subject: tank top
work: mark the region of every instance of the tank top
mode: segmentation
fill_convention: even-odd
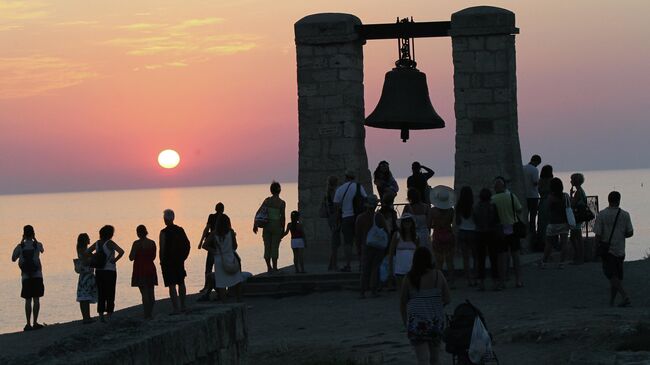
[[[406,241],[399,237],[398,238],[399,240],[396,248],[395,259],[395,274],[400,275],[406,275],[410,270],[412,265],[413,255],[417,247],[413,241]]]
[[[104,252],[106,256],[106,263],[102,269],[97,269],[99,270],[116,271],[116,265],[113,261],[115,257],[115,250],[110,249],[107,244],[108,242],[112,242],[111,240],[107,240],[101,245]],[[98,240],[97,245],[99,245],[99,241]]]

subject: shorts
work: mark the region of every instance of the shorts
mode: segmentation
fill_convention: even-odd
[[[615,256],[610,253],[606,253],[602,258],[602,262],[603,272],[607,279],[611,280],[614,276],[621,280],[623,279],[623,267],[624,257],[619,257]]]
[[[26,299],[33,298],[41,298],[44,294],[44,289],[43,278],[28,278],[22,280],[21,297]]]
[[[161,265],[164,284],[167,287],[174,285],[183,284],[186,273],[184,268],[181,264],[180,266],[176,265]]]
[[[294,249],[301,249],[305,247],[305,242],[303,238],[295,238],[291,239],[291,248]]]
[[[356,216],[352,216],[350,217],[345,217],[342,219],[341,230],[343,237],[343,244],[347,246],[352,246],[354,241],[355,231]]]
[[[503,235],[497,239],[496,249],[497,253],[504,253],[509,251],[511,252],[520,251],[520,239],[513,234],[509,235]]]
[[[546,228],[546,233],[545,231],[546,236],[555,236],[563,234],[568,234],[570,230],[569,224],[565,223],[561,223],[559,224],[548,224]]]

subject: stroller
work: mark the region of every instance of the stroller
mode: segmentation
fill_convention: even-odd
[[[492,335],[488,332],[482,312],[467,300],[456,307],[452,316],[448,318],[448,325],[444,332],[445,350],[453,356],[453,365],[499,365],[498,359],[492,348]]]

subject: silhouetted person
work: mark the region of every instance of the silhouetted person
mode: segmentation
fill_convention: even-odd
[[[291,235],[291,246],[293,253],[293,258],[295,273],[306,273],[304,266],[304,250],[306,246],[306,240],[304,230],[301,222],[300,221],[300,213],[297,211],[292,211],[290,215],[291,220],[287,225],[283,237],[289,234]]]
[[[39,329],[43,327],[38,321],[38,317],[40,309],[40,299],[44,294],[44,289],[42,267],[40,259],[40,255],[44,252],[43,244],[36,240],[34,229],[30,224],[23,227],[23,234],[21,242],[17,245],[12,254],[12,262],[18,261],[19,268],[21,269],[21,276],[22,282],[21,297],[25,299],[25,306],[26,324],[23,330],[28,331],[34,329]]]
[[[271,273],[278,271],[277,263],[279,255],[279,247],[285,227],[286,215],[285,216],[286,205],[285,201],[280,198],[281,188],[280,183],[273,181],[270,186],[271,196],[266,198],[262,204],[259,211],[266,210],[266,221],[263,227],[260,226],[260,222],[256,220],[253,227],[253,231],[256,235],[259,227],[263,228],[264,253],[264,257],[267,268],[267,272]]]
[[[155,302],[154,286],[158,285],[157,273],[154,261],[156,257],[156,246],[155,242],[147,237],[148,231],[144,225],[139,225],[136,229],[138,240],[134,241],[129,256],[129,260],[133,261],[133,269],[131,283],[131,287],[138,287],[141,294],[145,319],[153,319],[153,309]]]
[[[474,195],[470,186],[462,186],[456,206],[455,222],[458,233],[457,243],[460,247],[463,258],[463,267],[469,287],[477,285],[477,246],[477,236],[476,225],[474,221]],[[472,266],[470,263],[470,258],[474,261]]]
[[[346,265],[340,270],[346,272],[351,271],[352,250],[352,246],[354,242],[355,232],[355,226],[357,215],[361,213],[362,209],[355,207],[355,199],[358,195],[364,199],[367,197],[365,190],[360,184],[355,181],[355,171],[348,170],[345,174],[346,181],[340,186],[336,190],[334,198],[334,202],[337,207],[341,217],[341,231],[343,236],[344,250],[346,258]],[[358,245],[358,255],[361,260],[360,247]]]
[[[213,273],[214,259],[214,255],[206,251],[205,274],[205,280],[204,287],[200,290],[204,294],[197,300],[202,301],[208,301],[212,290],[214,287],[214,277]],[[201,249],[208,235],[215,230],[218,217],[223,214],[225,209],[223,203],[220,202],[215,205],[215,213],[209,215],[199,243],[198,248]]]
[[[546,268],[547,263],[554,248],[561,252],[560,262],[557,268],[564,269],[567,253],[567,246],[570,227],[568,223],[568,218],[566,214],[566,208],[570,206],[570,199],[568,194],[564,192],[562,180],[558,178],[552,178],[550,185],[551,192],[548,197],[548,223],[545,234],[546,238],[545,249],[541,265],[541,268]]]
[[[338,250],[341,244],[341,217],[334,202],[335,193],[338,186],[338,177],[332,175],[328,177],[327,185],[321,208],[321,218],[326,218],[330,229],[331,237],[330,245],[331,245],[330,257],[328,267],[328,271],[338,271]]]
[[[571,206],[574,212],[578,212],[589,209],[587,200],[587,196],[582,186],[585,181],[584,175],[581,173],[575,173],[570,176],[572,186],[570,190],[571,200]],[[584,263],[584,245],[582,233],[583,226],[586,222],[579,220],[579,217],[576,213],[576,227],[572,228],[570,232],[570,240],[574,248],[574,253],[573,264],[578,265]]]
[[[397,192],[399,191],[399,187],[390,169],[388,161],[381,161],[378,165],[376,169],[373,174],[373,181],[377,189],[379,199],[383,201],[384,195],[389,195],[396,196]]]
[[[419,191],[422,201],[428,204],[430,203],[429,191],[428,186],[428,181],[434,174],[433,170],[423,165],[416,161],[412,163],[412,174],[407,180],[407,188],[414,188]]]
[[[508,254],[511,256],[516,278],[516,287],[523,287],[522,277],[521,273],[519,252],[520,250],[520,239],[514,234],[513,225],[517,220],[522,208],[522,207],[516,195],[506,189],[506,184],[505,179],[501,177],[496,177],[494,184],[495,193],[492,197],[492,202],[495,206],[501,226],[501,231],[498,248],[499,252],[499,275],[500,283],[497,289],[504,289],[508,258]]]
[[[106,320],[111,318],[115,305],[115,292],[117,276],[116,263],[124,255],[124,250],[116,243],[112,239],[114,232],[114,227],[110,225],[105,225],[99,231],[99,240],[92,244],[86,251],[89,254],[93,252],[101,250],[105,258],[104,264],[99,263],[96,269],[95,273],[98,291],[98,302],[97,309],[101,322],[105,322]],[[117,251],[118,255],[114,255]],[[104,315],[106,312],[106,319]]]
[[[226,288],[229,292],[234,291],[237,302],[241,302],[241,282],[244,280],[241,272],[241,262],[236,253],[237,247],[236,234],[232,228],[230,218],[225,214],[218,216],[215,232],[215,237],[202,247],[214,255],[214,281],[216,289],[222,301],[227,300],[227,295]]]
[[[540,199],[538,205],[537,234],[534,243],[534,247],[536,251],[542,251],[544,250],[546,230],[548,223],[549,216],[548,211],[548,197],[550,193],[550,181],[554,178],[552,165],[544,165],[541,170],[538,185],[538,191],[540,195]]]
[[[527,201],[528,211],[529,231],[531,232],[533,239],[536,237],[536,220],[538,212],[539,196],[538,186],[539,180],[539,171],[537,167],[541,164],[542,161],[540,155],[533,155],[531,158],[529,163],[523,167],[524,175],[524,184]]]
[[[76,298],[80,305],[80,310],[82,314],[83,322],[85,324],[93,323],[90,313],[90,303],[97,303],[98,297],[98,293],[94,269],[90,265],[90,256],[86,254],[90,241],[88,234],[82,232],[78,237],[76,246],[77,256],[77,260],[75,260],[75,270],[79,275],[77,289],[77,298]]]
[[[373,296],[377,296],[379,267],[387,251],[390,241],[384,217],[376,209],[379,201],[376,195],[369,195],[365,203],[366,211],[357,216],[355,231],[355,239],[358,245],[362,247],[363,252],[361,256],[363,261],[362,267],[361,284],[361,297],[365,299],[365,293],[369,288]],[[370,233],[372,229],[379,230],[379,236]],[[368,242],[369,239],[373,239],[374,243]]]
[[[597,216],[594,228],[597,242],[603,242],[609,245],[609,250],[602,256],[602,265],[604,274],[610,281],[610,305],[614,306],[617,293],[621,294],[622,300],[619,304],[620,307],[625,307],[631,305],[631,300],[622,285],[623,275],[623,267],[625,255],[625,239],[633,236],[633,229],[629,213],[620,208],[621,194],[616,191],[611,191],[608,196],[608,200],[609,206],[600,212]]]
[[[164,284],[168,288],[173,308],[172,314],[177,314],[185,311],[186,307],[185,305],[186,289],[184,281],[186,274],[184,263],[188,256],[190,251],[190,242],[184,230],[180,227],[174,224],[175,215],[173,210],[167,208],[163,213],[163,217],[166,227],[160,231],[160,237],[159,241],[160,247],[160,261]]]

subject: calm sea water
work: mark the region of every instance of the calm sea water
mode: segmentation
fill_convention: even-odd
[[[151,239],[158,240],[158,231],[163,228],[162,211],[168,207],[176,211],[176,223],[185,228],[192,243],[192,251],[186,264],[188,293],[196,293],[203,285],[205,252],[196,248],[208,214],[212,213],[216,203],[222,200],[238,234],[239,250],[245,272],[259,273],[265,270],[261,235],[254,235],[252,231],[252,217],[258,206],[268,194],[268,185],[245,185],[209,187],[47,194],[15,195],[0,196],[0,269],[0,333],[22,330],[24,323],[23,301],[20,297],[20,271],[16,264],[10,261],[12,251],[21,238],[22,228],[25,224],[33,224],[38,238],[44,244],[45,252],[42,256],[46,293],[42,300],[40,321],[47,323],[62,322],[79,319],[80,315],[76,301],[76,286],[78,276],[74,273],[72,261],[76,256],[75,248],[77,235],[82,232],[90,234],[92,240],[96,240],[98,229],[106,223],[116,227],[114,240],[128,253],[135,238],[135,227],[139,224],[147,225]],[[606,194],[614,188],[623,194],[623,207],[630,212],[635,226],[635,236],[628,240],[628,259],[641,259],[648,249],[650,241],[650,196],[648,192],[650,181],[650,170],[631,170],[584,172],[587,180],[584,187],[588,195],[600,195],[601,207],[606,201]],[[137,288],[130,287],[132,264],[126,256],[118,264],[118,278],[116,300],[117,309],[139,304],[140,298]],[[297,208],[297,183],[284,183],[282,195],[289,211]],[[280,266],[289,265],[292,259],[289,245],[284,241],[280,249]],[[435,177],[429,181],[432,186],[440,184],[452,186],[453,177]],[[400,180],[401,191],[398,200],[404,201],[406,181]],[[166,297],[163,285],[156,288],[157,298]],[[568,182],[569,173],[558,173],[559,177]]]

